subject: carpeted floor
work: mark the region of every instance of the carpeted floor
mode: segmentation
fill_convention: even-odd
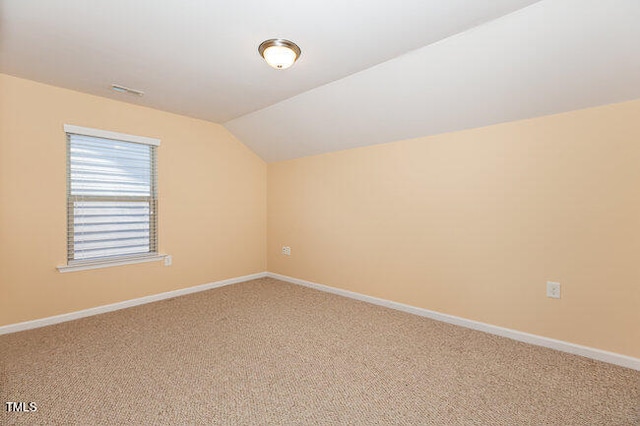
[[[34,330],[0,336],[0,401],[37,402],[37,412],[6,412],[3,406],[0,424],[134,424],[274,424],[537,425],[640,425],[640,372],[518,342],[266,278]]]

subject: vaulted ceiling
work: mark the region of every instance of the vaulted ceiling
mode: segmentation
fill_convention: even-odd
[[[0,72],[220,123],[265,160],[274,161],[462,129],[632,99],[640,97],[640,0],[357,0],[269,0],[220,1],[216,0],[55,0],[0,0]],[[268,67],[256,51],[261,41],[275,37],[290,38],[302,47],[302,57],[291,69],[280,71]],[[114,93],[110,87],[114,83],[145,91],[144,97]]]

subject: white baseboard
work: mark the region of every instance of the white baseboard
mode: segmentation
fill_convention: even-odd
[[[640,371],[640,359],[585,346],[510,329],[425,309],[349,291],[279,274],[268,272],[267,276],[276,279],[300,285],[370,303],[456,325],[484,332],[509,338],[518,341],[553,349],[629,368]]]
[[[308,281],[270,272],[264,272],[255,274],[238,277],[186,288],[138,298],[64,314],[8,325],[0,326],[0,335],[32,329],[135,306],[234,284],[264,277],[269,277],[366,302],[456,325],[504,337],[523,342],[553,349],[625,367],[640,371],[640,359],[585,346],[510,329],[408,305]]]
[[[223,280],[191,287],[171,291],[147,296],[115,303],[59,315],[3,326],[0,326],[0,335],[22,331],[46,326],[90,316],[122,309],[193,293],[256,279],[268,276],[266,272],[259,273]]]

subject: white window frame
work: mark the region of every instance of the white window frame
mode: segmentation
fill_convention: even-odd
[[[124,255],[106,259],[74,260],[68,259],[67,264],[58,266],[57,269],[61,272],[68,272],[85,270],[117,266],[138,263],[158,261],[164,259],[167,255],[154,252],[146,254]],[[155,146],[160,146],[160,140],[153,138],[128,134],[98,129],[89,128],[66,124],[64,124],[64,131],[67,138],[69,134],[76,134],[136,143]],[[73,227],[73,213],[68,210],[67,227]],[[67,167],[67,187],[69,184],[70,172]],[[69,205],[69,186],[67,189],[67,202]],[[157,229],[155,236],[157,245]],[[67,236],[71,232],[67,229]],[[72,244],[69,240],[66,245]],[[68,150],[67,146],[67,155],[69,155]],[[66,250],[69,251],[69,245]]]

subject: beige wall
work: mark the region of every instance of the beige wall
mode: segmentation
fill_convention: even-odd
[[[640,358],[640,100],[541,118],[270,164],[268,168],[268,212],[267,207],[267,166],[219,125],[28,81],[0,74],[0,326],[267,270],[274,272],[455,315]],[[64,123],[159,138],[160,251],[173,255],[174,266],[165,267],[159,262],[61,274],[54,268],[66,261],[66,199]],[[545,281],[561,281],[563,294],[560,300],[545,298]],[[292,257],[281,256],[280,246],[292,246]]]
[[[207,122],[41,84],[0,74],[0,325],[45,317],[238,276],[266,271],[266,164],[220,126]],[[167,267],[157,262],[62,274],[55,269],[66,260],[66,142],[63,123],[159,138],[163,142],[158,150],[159,184],[159,250],[173,256],[173,266]]]
[[[269,271],[475,320],[640,358],[640,100],[546,117],[269,164],[268,169],[268,267]],[[562,300],[545,297],[546,280],[562,283]],[[280,255],[282,244],[292,247],[291,257]]]

